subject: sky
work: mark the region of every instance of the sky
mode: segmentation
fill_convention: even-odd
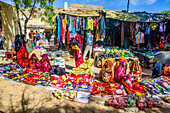
[[[102,5],[104,9],[115,10],[127,10],[127,4],[128,0],[55,0],[54,4],[52,5],[55,7],[59,8],[63,8],[64,6],[64,2],[68,2],[68,4],[73,3],[80,4],[97,5]],[[130,0],[129,9],[129,11],[141,11],[139,12],[145,11],[151,13],[155,13],[160,12],[166,10],[170,10],[170,0]],[[0,0],[2,1],[12,5],[14,5],[12,1],[10,0]]]

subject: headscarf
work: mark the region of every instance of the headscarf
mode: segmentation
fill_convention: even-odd
[[[123,60],[127,62],[126,58],[122,56],[122,57],[119,58],[119,61],[117,61],[115,67],[114,66],[114,71],[115,73],[118,67],[119,67],[119,63]]]
[[[51,67],[50,61],[47,54],[43,54],[42,56],[42,60],[41,58],[40,62],[43,66],[43,71],[50,71]]]
[[[119,65],[119,66],[116,71],[115,74],[114,79],[115,77],[115,81],[120,81],[121,76],[125,74],[126,72],[126,66],[123,67],[123,65],[127,62],[124,60],[122,60]]]
[[[29,57],[28,59],[29,54],[25,47],[23,46],[22,45],[17,54],[17,63],[22,67],[27,67],[29,64]]]
[[[35,53],[33,53],[30,59],[29,67],[33,69],[35,69],[39,61]],[[35,58],[34,59],[34,57],[35,57]]]
[[[22,59],[27,59],[29,55],[28,51],[27,50],[24,46],[21,46],[17,54],[17,60]]]

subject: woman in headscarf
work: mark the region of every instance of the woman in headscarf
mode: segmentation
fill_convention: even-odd
[[[40,63],[41,63],[43,67],[43,71],[47,72],[50,71],[51,67],[50,61],[47,54],[43,54],[42,56],[42,60],[41,58]]]
[[[116,82],[121,82],[123,78],[124,81],[132,79],[131,78],[131,74],[127,74],[126,76],[126,61],[124,60],[122,60],[119,65],[119,66],[116,71],[115,74],[114,78]]]
[[[22,43],[20,41],[20,35],[18,33],[15,37],[15,49],[16,53],[17,53],[22,45]]]
[[[25,47],[23,46],[21,46],[17,54],[17,63],[22,67],[27,67],[29,64],[29,57],[28,59],[29,54]]]
[[[115,67],[114,65],[114,72],[116,72],[117,68],[118,68],[121,61],[123,60],[127,62],[126,58],[125,57],[120,57],[118,62],[117,60]]]
[[[25,40],[25,35],[23,34],[22,33],[20,41],[23,47],[24,46],[26,49],[26,44],[27,42]]]
[[[42,70],[43,72],[43,66],[39,61],[39,60],[36,55],[37,54],[33,53],[30,59],[29,66],[30,68],[35,69],[39,69],[41,71]]]

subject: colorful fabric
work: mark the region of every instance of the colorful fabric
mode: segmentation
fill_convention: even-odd
[[[138,32],[138,34],[136,36],[136,42],[137,44],[142,43],[144,43],[144,33],[140,32]]]
[[[87,36],[87,44],[91,46],[93,45],[93,35],[90,33],[88,33]]]
[[[103,82],[97,82],[93,84],[93,88],[91,94],[94,95],[99,95],[97,94],[106,95],[110,95],[114,94],[112,93],[110,85]]]

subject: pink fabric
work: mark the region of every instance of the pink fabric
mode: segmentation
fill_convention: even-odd
[[[123,67],[123,64],[127,62],[123,60],[122,60],[119,65],[119,66],[116,71],[115,74],[115,78],[114,76],[116,82],[117,81],[121,81],[121,79],[125,79],[125,80],[129,79],[129,78],[125,76],[121,76],[124,75],[126,72],[126,67],[127,66]],[[130,78],[131,78],[131,77],[130,76]]]
[[[83,30],[85,30],[85,19],[83,17]]]
[[[47,54],[43,54],[42,56],[42,60],[41,58],[40,62],[43,66],[43,71],[50,71],[51,67],[50,60],[49,62],[48,55]]]
[[[92,20],[94,21],[93,26],[96,27],[97,27],[97,19],[95,18]]]

